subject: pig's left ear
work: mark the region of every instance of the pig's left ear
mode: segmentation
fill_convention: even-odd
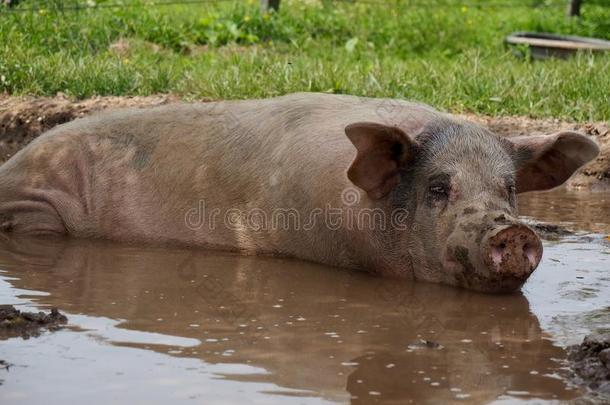
[[[512,145],[513,157],[517,171],[516,184],[517,193],[539,190],[547,190],[560,185],[570,178],[576,170],[597,156],[599,152],[599,148],[595,142],[589,138],[576,132],[562,132],[549,136],[530,136],[516,137],[507,139]]]
[[[400,169],[414,159],[418,144],[399,128],[370,122],[360,122],[348,125],[345,129],[345,133],[356,148],[357,154],[347,173],[348,177],[352,183],[365,191],[372,199],[380,199],[389,193],[400,181]]]

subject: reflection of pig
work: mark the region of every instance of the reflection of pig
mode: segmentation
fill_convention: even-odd
[[[470,395],[469,403],[487,403],[510,391],[529,391],[534,398],[570,399],[576,393],[564,390],[566,383],[556,377],[562,365],[550,359],[565,358],[564,350],[555,346],[542,331],[524,296],[518,293],[507,297],[481,294],[426,283],[397,286],[395,281],[290,261],[193,252],[179,249],[147,249],[76,240],[20,240],[0,241],[0,262],[10,283],[22,290],[38,290],[49,294],[35,296],[39,304],[58,307],[72,313],[123,320],[120,328],[202,340],[201,345],[184,349],[180,356],[199,358],[208,363],[247,364],[265,369],[269,374],[226,376],[230,379],[263,381],[343,402],[352,394],[359,398],[353,402],[368,404],[379,398],[381,403],[445,403],[459,394]],[[127,345],[166,352],[168,347],[131,343]],[[417,345],[419,338],[437,342],[442,348]],[[381,392],[381,397],[371,396],[368,392]],[[407,351],[411,343],[417,343],[412,351]],[[125,367],[118,362],[117,371]]]
[[[516,219],[515,193],[556,187],[599,152],[596,144],[580,134],[565,132],[551,136],[501,139],[480,126],[457,120],[425,106],[403,102],[317,94],[297,94],[274,99],[170,106],[116,112],[78,120],[51,130],[15,156],[0,169],[0,228],[4,233],[59,234],[120,240],[186,244],[252,253],[290,256],[343,267],[366,269],[383,274],[450,284],[488,291],[509,291],[519,288],[539,262],[543,250],[536,235]],[[193,213],[199,206],[203,221],[192,221]],[[284,215],[276,221],[278,209]]]

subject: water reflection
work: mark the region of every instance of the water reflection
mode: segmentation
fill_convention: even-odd
[[[32,295],[31,299],[39,304],[56,306],[70,313],[119,320],[121,329],[182,338],[170,345],[125,337],[107,336],[116,346],[153,350],[176,358],[202,359],[205,363],[222,365],[223,378],[234,381],[272,383],[281,388],[268,394],[270,398],[280,393],[304,397],[311,396],[338,402],[371,403],[436,403],[463,398],[474,403],[486,403],[503,395],[544,399],[568,399],[575,395],[558,376],[565,353],[544,334],[524,295],[494,296],[430,284],[388,280],[289,260],[263,259],[176,249],[144,248],[99,242],[68,240],[22,239],[3,242],[0,251],[0,267],[14,288],[42,291],[50,295]],[[249,365],[266,372],[244,374],[237,372],[231,365]],[[124,356],[125,363],[135,361],[129,356]]]
[[[520,214],[535,218],[541,221],[566,224],[575,230],[595,232],[610,234],[610,192],[593,192],[571,191],[561,188],[546,192],[527,193],[519,196],[519,208]]]

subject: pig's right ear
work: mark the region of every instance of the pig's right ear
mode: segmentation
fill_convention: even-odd
[[[576,170],[597,156],[600,150],[597,144],[592,139],[575,132],[565,131],[549,136],[522,136],[507,139],[513,146],[513,152],[517,171],[516,176],[516,183],[517,193],[540,190],[547,190],[558,186],[567,181]]]
[[[353,184],[362,189],[373,199],[380,199],[389,193],[400,181],[400,169],[414,159],[417,148],[417,143],[399,128],[370,122],[360,122],[348,125],[345,129],[345,133],[356,148],[357,154],[347,173],[348,177]]]

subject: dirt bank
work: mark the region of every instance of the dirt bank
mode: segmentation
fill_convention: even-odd
[[[6,161],[20,149],[43,132],[64,122],[109,108],[159,105],[179,101],[177,97],[169,95],[162,95],[143,97],[97,97],[80,101],[73,101],[60,95],[56,97],[26,98],[7,96],[0,96],[0,163]],[[569,186],[575,188],[599,189],[610,188],[610,123],[596,122],[578,124],[552,119],[532,119],[525,117],[491,117],[472,115],[464,115],[465,118],[476,121],[488,126],[497,133],[506,136],[533,134],[546,134],[561,130],[576,130],[590,135],[596,138],[602,149],[600,156],[584,168],[570,180]]]

